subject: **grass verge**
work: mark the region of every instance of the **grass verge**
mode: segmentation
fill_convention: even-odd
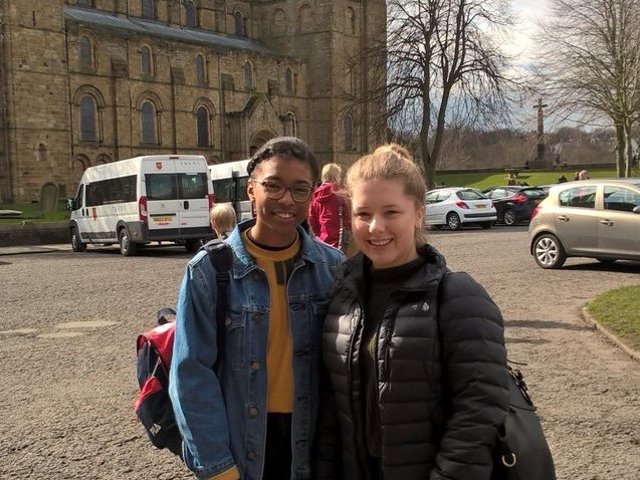
[[[0,218],[0,225],[5,224],[11,224],[22,223],[22,221],[27,220],[35,223],[44,222],[64,221],[69,219],[69,212],[65,209],[65,205],[60,201],[55,212],[45,212],[41,211],[39,204],[35,203],[1,204],[0,205],[0,210],[15,210],[23,212],[21,218]]]
[[[629,286],[615,289],[600,295],[591,301],[586,306],[587,310],[594,320],[609,329],[609,331],[617,336],[624,343],[633,349],[640,352],[640,286]]]

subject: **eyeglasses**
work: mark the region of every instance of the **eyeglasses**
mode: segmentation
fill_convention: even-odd
[[[284,197],[286,191],[289,191],[294,202],[299,203],[306,202],[310,197],[314,187],[307,185],[295,185],[291,187],[288,187],[276,182],[268,181],[260,181],[252,179],[253,182],[260,184],[263,188],[268,199],[278,200]]]

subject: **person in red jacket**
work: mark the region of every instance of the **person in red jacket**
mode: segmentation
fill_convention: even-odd
[[[341,245],[340,236],[341,225],[347,232],[351,232],[351,223],[349,202],[345,195],[340,193],[341,167],[333,162],[323,167],[321,177],[322,183],[315,191],[310,205],[308,218],[310,227],[314,233],[321,241],[337,248],[345,249],[347,245]]]

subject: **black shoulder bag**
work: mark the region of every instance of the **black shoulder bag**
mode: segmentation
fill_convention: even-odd
[[[554,462],[539,419],[522,374],[519,370],[507,365],[510,380],[509,385],[509,410],[503,424],[499,428],[497,442],[493,452],[493,468],[490,480],[556,480],[556,476]],[[439,290],[441,292],[445,281],[452,272],[446,272],[440,281]],[[442,338],[440,326],[440,318],[438,314],[438,325],[442,345]]]

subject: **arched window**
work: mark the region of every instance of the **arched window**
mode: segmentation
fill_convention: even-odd
[[[235,35],[240,36],[244,36],[246,35],[245,30],[244,19],[242,14],[239,10],[234,13],[234,31]]]
[[[292,95],[295,93],[294,90],[294,84],[293,73],[291,69],[292,68],[287,68],[285,74],[285,90],[287,94]]]
[[[88,37],[84,35],[80,37],[79,44],[79,62],[81,67],[92,67],[92,48],[91,41]]]
[[[353,151],[353,121],[351,115],[347,114],[344,118],[344,142],[346,151]]]
[[[141,116],[142,138],[142,144],[157,144],[156,125],[156,109],[152,102],[148,101],[144,101],[141,106]]]
[[[354,35],[355,35],[356,32],[355,13],[352,7],[347,7],[345,15],[346,17],[346,29],[347,33]]]
[[[96,100],[90,95],[84,95],[80,101],[80,139],[83,141],[97,141],[96,126]]]
[[[144,18],[155,19],[155,0],[142,0],[142,17]]]
[[[197,9],[193,1],[186,1],[185,5],[186,27],[197,28],[198,24],[197,15]]]
[[[208,110],[204,106],[200,106],[197,110],[196,115],[197,139],[197,143],[198,147],[210,147],[209,124],[209,118],[210,116]]]
[[[144,46],[140,49],[141,69],[141,73],[144,75],[153,75],[152,64],[152,57],[150,49],[146,46]]]
[[[354,67],[348,64],[345,70],[345,89],[346,93],[350,94],[354,94],[355,90],[355,82]]]
[[[243,69],[244,71],[244,84],[245,90],[252,90],[253,88],[254,83],[253,78],[253,68],[250,62],[248,60],[244,65]]]
[[[287,34],[287,20],[285,12],[281,9],[277,9],[274,13],[273,22],[273,34],[276,36],[281,36]]]
[[[297,123],[296,118],[293,112],[289,112],[285,115],[284,124],[284,132],[285,136],[297,136]]]
[[[312,21],[312,17],[311,19],[312,13],[310,5],[302,5],[299,10],[299,32],[306,32],[311,29]]]
[[[202,55],[198,54],[195,59],[196,75],[196,81],[201,84],[206,83],[205,65],[204,60]]]

